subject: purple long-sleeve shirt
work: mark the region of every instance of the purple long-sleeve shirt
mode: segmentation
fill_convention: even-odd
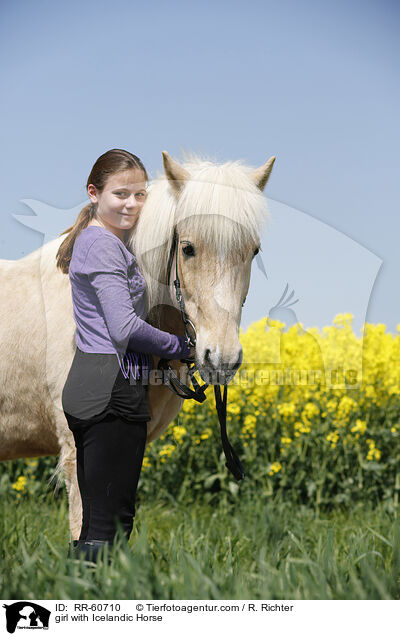
[[[76,332],[75,339],[77,347],[82,351],[90,353],[109,353],[117,355],[122,371],[127,378],[131,367],[135,379],[141,366],[152,369],[151,354],[170,359],[188,358],[190,351],[183,336],[177,336],[158,329],[145,322],[145,297],[146,285],[138,267],[136,258],[116,235],[102,226],[87,226],[79,235],[74,244],[69,270]]]

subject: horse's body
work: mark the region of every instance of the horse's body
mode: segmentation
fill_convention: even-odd
[[[217,166],[204,162],[195,162],[182,167],[164,154],[164,165],[168,180],[161,178],[153,186],[141,214],[135,234],[134,249],[147,284],[150,307],[163,307],[150,315],[159,328],[177,334],[183,334],[183,326],[174,295],[172,271],[170,287],[166,285],[166,270],[174,226],[179,230],[179,271],[187,312],[197,330],[196,361],[202,374],[222,368],[229,382],[241,362],[241,349],[238,336],[242,303],[248,288],[252,256],[257,245],[257,232],[266,212],[265,200],[260,193],[268,178],[274,160],[254,172],[235,163]],[[81,505],[76,476],[74,440],[61,407],[61,394],[75,351],[75,333],[69,277],[56,268],[56,255],[65,234],[18,261],[0,261],[0,460],[60,454],[58,470],[63,470],[70,503],[70,526],[72,538],[78,539],[81,525]],[[179,412],[183,401],[165,386],[157,384],[149,386],[149,402],[152,419],[148,423],[148,443],[158,437]],[[188,256],[182,251],[190,243],[196,252]],[[175,361],[171,365],[176,369],[186,369],[185,364]],[[159,359],[154,357],[155,369]]]

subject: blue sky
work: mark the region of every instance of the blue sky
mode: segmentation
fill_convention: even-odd
[[[243,318],[243,327],[266,314],[279,298],[287,282],[295,292],[297,317],[307,326],[329,324],[336,313],[352,311],[359,327],[364,320],[386,323],[393,332],[400,321],[400,298],[397,287],[400,258],[397,242],[400,231],[399,208],[399,8],[395,1],[283,1],[157,2],[94,1],[62,3],[23,0],[1,4],[0,49],[2,55],[0,119],[2,184],[0,258],[16,259],[40,246],[44,236],[23,225],[14,215],[34,214],[22,199],[37,200],[60,210],[72,209],[86,200],[85,182],[95,159],[107,149],[121,146],[140,156],[153,177],[161,170],[161,149],[179,158],[182,150],[195,151],[218,161],[240,159],[257,167],[275,153],[277,160],[267,189],[272,219],[262,238],[264,264],[268,279],[256,267]],[[61,212],[53,226],[66,227]]]

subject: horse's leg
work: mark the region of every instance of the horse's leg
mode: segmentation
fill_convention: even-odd
[[[152,414],[152,419],[148,422],[147,427],[148,431],[147,436],[147,444],[155,440],[163,433],[178,414],[183,404],[183,399],[174,394],[168,387],[164,386],[150,387],[149,394],[149,400],[150,410]]]
[[[76,460],[76,448],[74,438],[71,430],[69,429],[63,412],[57,409],[56,422],[57,434],[61,450],[60,453],[57,467],[54,476],[61,473],[64,478],[68,498],[69,516],[69,526],[72,540],[78,540],[80,534],[82,522],[82,509],[81,498],[77,479]]]
[[[81,498],[77,480],[76,459],[76,449],[74,445],[73,448],[67,448],[63,447],[60,456],[60,466],[63,473],[68,497],[69,511],[69,526],[72,540],[78,540],[80,534],[82,522],[82,509]]]

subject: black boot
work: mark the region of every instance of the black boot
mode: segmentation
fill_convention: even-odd
[[[85,561],[97,562],[99,556],[101,556],[107,544],[109,552],[111,548],[111,542],[107,541],[95,540],[79,540],[73,550],[74,552],[74,557],[79,559],[82,553]],[[110,553],[107,560],[110,562]]]
[[[74,558],[76,553],[77,547],[78,549],[79,544],[84,543],[84,541],[78,540],[73,540],[72,543],[69,543],[67,558]]]

